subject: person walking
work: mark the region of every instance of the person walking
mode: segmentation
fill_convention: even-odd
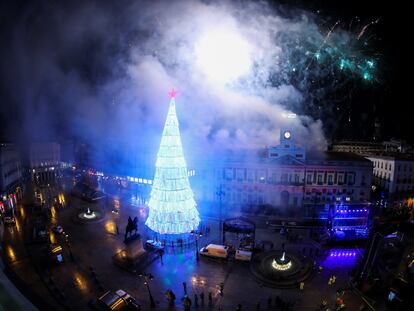
[[[200,295],[201,305],[204,306],[204,292],[201,292]]]
[[[212,292],[209,292],[208,295],[209,307],[212,307],[213,303],[212,294]]]
[[[198,296],[195,292],[194,297],[194,303],[195,307],[198,307]]]
[[[164,250],[162,249],[159,250],[159,255],[161,263],[162,266],[163,264],[163,260]]]
[[[166,292],[166,296],[170,306],[172,306],[176,303],[175,302],[176,297],[172,290],[168,289]]]
[[[270,309],[272,305],[272,299],[270,296],[267,301],[268,309]]]
[[[184,307],[184,311],[190,311],[191,305],[192,303],[190,299],[189,299],[187,295],[184,295],[186,296],[182,299],[182,303]]]

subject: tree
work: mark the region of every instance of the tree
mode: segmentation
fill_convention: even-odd
[[[193,230],[197,229],[200,220],[193,194],[189,182],[186,162],[184,157],[179,128],[179,124],[176,113],[175,104],[176,91],[173,89],[170,93],[170,98],[169,109],[162,136],[159,150],[157,156],[155,176],[150,196],[149,205],[149,216],[145,224],[152,230],[161,234],[176,234],[187,233]]]

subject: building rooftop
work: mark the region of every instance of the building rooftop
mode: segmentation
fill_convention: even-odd
[[[352,153],[346,152],[334,152],[330,151],[328,152],[310,153],[305,161],[300,160],[288,155],[277,158],[270,158],[259,152],[255,151],[256,152],[241,152],[239,153],[235,152],[227,153],[224,155],[216,155],[216,159],[215,163],[221,162],[230,163],[228,162],[239,163],[261,164],[265,163],[277,165],[289,165],[302,166],[307,164],[336,165],[349,165],[350,162],[356,162],[361,165],[372,165],[371,161],[366,158],[366,157]]]
[[[353,153],[347,152],[327,151],[328,152],[313,153],[309,153],[308,155],[308,159],[312,161],[315,160],[325,160],[330,161],[328,160],[337,161],[369,161],[363,156]]]
[[[369,158],[376,158],[392,160],[410,161],[414,161],[414,154],[412,153],[406,153],[392,152],[388,152],[386,153],[379,153],[374,155],[366,156]]]

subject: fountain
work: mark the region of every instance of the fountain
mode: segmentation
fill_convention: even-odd
[[[77,215],[77,220],[83,223],[89,223],[98,221],[102,220],[103,216],[103,215],[101,212],[92,210],[88,207],[86,210],[78,214]]]
[[[292,263],[290,259],[285,257],[285,252],[283,252],[282,257],[273,259],[272,266],[275,269],[281,271],[289,270],[292,266]]]
[[[83,216],[88,219],[92,219],[96,218],[96,215],[94,211],[91,211],[89,207],[88,207],[86,212],[85,212]]]
[[[296,287],[298,283],[308,278],[311,273],[313,261],[293,251],[286,252],[284,250],[273,250],[260,253],[253,257],[250,266],[250,270],[254,278],[266,286],[278,288],[291,288]]]

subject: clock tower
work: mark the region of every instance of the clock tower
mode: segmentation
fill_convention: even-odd
[[[292,132],[290,130],[286,129],[281,129],[280,132],[280,144],[283,145],[289,145],[289,146],[293,144],[294,146],[294,142],[292,136]]]
[[[274,146],[269,148],[269,155],[268,153],[269,158],[279,158],[283,156],[287,156],[295,158],[295,159],[305,161],[305,148],[301,147],[295,145],[294,134],[291,129],[281,128],[280,131],[280,143],[278,146]]]

